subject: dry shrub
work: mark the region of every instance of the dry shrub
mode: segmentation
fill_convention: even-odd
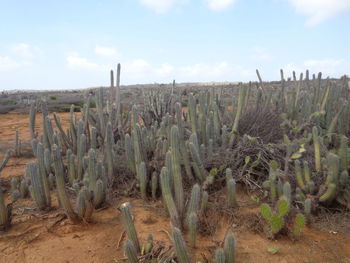
[[[240,135],[246,134],[252,137],[256,137],[260,139],[264,143],[275,143],[279,141],[283,138],[283,133],[280,127],[281,121],[279,114],[271,109],[271,107],[266,106],[264,107],[249,109],[243,114],[239,122],[238,131]]]
[[[218,168],[218,176],[221,177],[221,180],[216,179],[211,189],[216,190],[222,189],[224,175],[226,168],[231,168],[236,181],[241,182],[248,186],[251,189],[255,189],[260,188],[261,183],[267,179],[269,172],[269,163],[274,160],[283,165],[284,160],[284,154],[282,149],[278,145],[272,144],[266,144],[259,138],[249,138],[246,136],[239,137],[232,149],[225,149],[221,148],[215,149],[213,157],[204,161],[205,167],[208,171],[212,168]],[[251,164],[258,159],[258,165],[251,169],[249,169]],[[248,155],[251,159],[249,164],[245,167],[245,159]]]

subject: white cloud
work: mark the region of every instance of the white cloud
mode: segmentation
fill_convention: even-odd
[[[140,3],[145,6],[151,9],[155,12],[159,14],[165,13],[166,12],[170,10],[179,0],[140,0]],[[181,3],[181,0],[180,1]]]
[[[271,59],[271,55],[269,53],[265,48],[259,47],[254,47],[252,50],[252,55],[249,57],[253,60],[259,60],[259,61],[263,60],[267,60]]]
[[[20,44],[15,44],[10,47],[10,50],[15,54],[19,56],[25,57],[28,58],[32,58],[33,56],[33,54],[31,50],[30,49],[29,45],[24,43],[18,43]]]
[[[307,26],[314,26],[318,24],[339,14],[343,13],[350,12],[350,0],[287,0],[291,3],[298,13],[304,14],[308,17],[306,23]]]
[[[113,48],[97,45],[94,50],[96,54],[101,56],[108,57],[117,58],[119,56],[117,50]]]
[[[207,4],[209,8],[210,9],[214,11],[221,11],[228,8],[236,2],[236,0],[206,0]]]
[[[86,58],[80,56],[76,53],[72,53],[66,57],[67,67],[73,70],[78,70],[97,71],[105,71],[109,69],[104,65],[100,65],[96,63],[90,61]]]
[[[0,71],[8,71],[20,68],[25,66],[30,65],[30,62],[24,61],[18,61],[11,58],[7,56],[0,56]]]

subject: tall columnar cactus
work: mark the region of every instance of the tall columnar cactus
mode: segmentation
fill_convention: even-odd
[[[78,216],[82,219],[87,222],[89,222],[92,215],[94,209],[93,202],[93,196],[92,191],[89,191],[87,187],[84,186],[79,192],[77,199],[77,202],[76,207]]]
[[[75,156],[72,152],[71,149],[68,149],[66,154],[67,158],[68,177],[70,185],[71,183],[72,185],[77,178],[76,169],[76,160]]]
[[[221,248],[220,248],[216,250],[215,253],[215,263],[224,263],[226,262],[224,250]]]
[[[32,140],[36,138],[35,127],[36,110],[36,106],[35,103],[32,103],[30,108],[29,121],[29,126],[31,137]]]
[[[93,203],[95,208],[99,208],[104,202],[106,198],[106,186],[102,179],[98,179],[96,182],[96,184],[93,191]]]
[[[130,209],[131,211],[131,206],[129,202],[128,202],[121,204],[121,211],[124,224],[126,233],[128,237],[133,243],[138,254],[140,251],[140,245],[136,230],[134,224],[132,215]]]
[[[43,146],[40,142],[37,147],[37,156],[39,172],[40,174],[40,178],[43,189],[44,198],[46,199],[45,204],[46,202],[46,206],[50,207],[51,206],[51,202],[50,189],[48,179],[46,172],[44,156],[44,151]]]
[[[207,191],[203,191],[202,194],[201,203],[200,212],[203,214],[205,214],[206,211],[208,206],[209,195]]]
[[[92,127],[91,130],[91,137],[90,146],[91,148],[96,150],[97,148],[97,129],[96,127]]]
[[[193,212],[193,213],[190,214],[188,222],[189,224],[189,241],[190,247],[195,248],[196,246],[197,229],[198,225],[198,219],[197,214]]]
[[[295,166],[295,174],[297,182],[300,188],[305,191],[306,190],[306,186],[304,182],[302,171],[301,167],[300,162],[299,160],[295,160],[294,164]]]
[[[108,122],[106,127],[105,144],[106,149],[105,147],[106,152],[105,156],[107,165],[107,174],[110,181],[113,176],[114,165],[113,156],[114,136],[113,134],[112,125],[110,122]]]
[[[225,257],[226,263],[235,263],[235,239],[232,233],[229,233],[226,238],[225,241],[224,247]]]
[[[5,200],[1,186],[0,187],[0,231],[6,230],[10,225],[11,221],[11,213],[12,207],[8,205],[6,207],[5,202]]]
[[[144,201],[145,200],[147,199],[147,183],[148,185],[147,171],[146,166],[144,162],[141,162],[139,169],[139,181],[140,185],[141,197]]]
[[[242,84],[240,84],[239,91],[239,93],[238,104],[235,119],[232,128],[230,136],[229,146],[232,147],[237,133],[238,132],[238,128],[239,120],[240,120],[246,95],[246,88],[244,88]]]
[[[35,201],[39,209],[43,210],[47,208],[51,205],[46,201],[48,200],[45,195],[43,184],[39,171],[38,165],[36,162],[32,162],[27,164],[26,169],[26,173],[29,177],[31,182],[31,184],[29,188],[32,197]]]
[[[317,127],[313,127],[312,131],[313,137],[314,150],[315,162],[315,168],[317,173],[319,173],[321,170],[321,160],[320,143],[320,139],[318,134],[318,130]]]
[[[78,141],[79,145],[78,143],[77,158],[77,176],[78,180],[81,180],[83,177],[83,163],[84,153],[85,155],[87,145],[86,144],[86,138],[85,134],[82,134],[78,137],[80,138]]]
[[[28,184],[26,179],[22,179],[22,182],[21,180],[19,188],[20,192],[21,198],[26,198],[28,195]]]
[[[66,192],[65,188],[64,171],[62,159],[60,150],[57,145],[53,145],[52,148],[52,154],[54,165],[55,174],[57,187],[58,195],[61,206],[63,207],[68,217],[73,223],[77,223],[80,222],[80,218],[78,216],[74,211],[72,207],[69,199]]]
[[[349,162],[348,144],[348,138],[345,136],[341,136],[340,142],[340,146],[338,152],[338,154],[341,160],[340,161],[340,170],[342,171],[346,171],[348,170]]]
[[[136,176],[138,176],[139,172],[138,174],[139,167],[141,163],[143,160],[142,152],[141,151],[141,147],[138,135],[136,129],[135,129],[133,130],[132,131],[132,138],[134,150],[134,157]]]
[[[19,138],[19,134],[18,129],[16,129],[15,136],[15,153],[16,157],[19,157],[21,154],[21,142]]]
[[[197,184],[195,184],[192,189],[190,198],[186,214],[185,223],[186,227],[189,228],[190,226],[190,217],[192,213],[197,213],[200,207],[201,196],[200,191],[200,186]]]
[[[135,162],[135,158],[132,146],[131,138],[129,134],[126,134],[125,137],[125,148],[126,156],[128,164],[129,169],[135,174],[136,173]]]
[[[189,142],[189,147],[193,161],[194,161],[192,165],[193,165],[194,171],[197,179],[202,182],[205,180],[207,174],[203,164],[200,157],[199,150],[192,142]]]
[[[174,182],[174,186],[175,198],[176,206],[180,215],[182,215],[184,211],[184,193],[182,181],[181,168],[180,163],[179,138],[179,134],[177,126],[173,126],[171,129],[171,145],[172,151],[171,149],[172,159],[171,157],[172,163],[172,171]]]
[[[160,178],[162,193],[163,199],[165,203],[171,219],[172,224],[177,227],[181,229],[181,221],[172,195],[172,191],[170,187],[169,176],[168,170],[167,167],[163,167],[161,171]]]
[[[176,256],[179,262],[180,263],[190,263],[190,260],[188,255],[187,252],[184,240],[181,233],[180,229],[179,229],[176,227],[174,227],[173,230],[172,235],[175,248],[175,250]]]
[[[0,173],[1,171],[6,165],[10,158],[10,152],[12,151],[8,150],[7,150],[4,155],[3,158],[2,162],[0,164]]]
[[[96,159],[96,153],[94,149],[90,149],[88,153],[88,167],[87,172],[89,179],[88,191],[94,191],[95,189],[97,179],[98,175],[97,177]]]
[[[131,240],[127,240],[124,247],[125,254],[128,260],[128,262],[133,263],[138,263],[139,261],[137,255],[137,250],[135,246]]]
[[[52,163],[51,152],[49,149],[45,149],[44,154],[44,162],[46,173],[47,175],[51,173],[51,167]]]
[[[189,96],[189,109],[188,107],[189,113],[189,118],[192,130],[192,132],[197,132],[197,113],[196,106],[197,108],[196,101],[196,100],[193,94],[191,93]]]
[[[234,179],[229,179],[226,186],[227,190],[227,199],[228,207],[235,207],[237,205],[236,192],[236,183]]]
[[[155,200],[156,200],[157,196],[158,182],[158,175],[156,171],[155,170],[152,174],[151,183],[151,187],[152,199]]]

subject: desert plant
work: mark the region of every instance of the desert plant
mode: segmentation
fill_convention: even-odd
[[[140,251],[140,245],[136,230],[133,222],[133,218],[130,209],[131,206],[129,202],[127,202],[122,204],[120,209],[121,209],[122,216],[125,228],[125,230],[129,239],[131,240],[138,254]]]

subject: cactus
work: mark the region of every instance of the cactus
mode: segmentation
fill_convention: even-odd
[[[171,149],[172,147],[171,153],[172,169],[172,173],[174,181],[174,185],[175,199],[177,209],[180,215],[182,215],[184,210],[184,193],[182,181],[181,168],[180,163],[179,138],[179,134],[177,126],[172,126],[171,131]]]
[[[44,156],[44,151],[43,146],[40,142],[37,147],[37,155],[38,165],[41,183],[42,185],[43,193],[45,200],[46,206],[50,207],[51,206],[51,202],[50,189],[48,180],[46,172]]]
[[[295,218],[293,234],[295,235],[293,236],[300,236],[302,229],[305,225],[306,220],[303,214],[298,213]]]
[[[2,162],[0,164],[0,173],[2,170],[6,165],[10,157],[10,150],[7,150],[4,155]]]
[[[55,174],[57,187],[58,195],[61,206],[63,207],[68,217],[73,223],[77,223],[81,221],[80,220],[78,216],[74,211],[71,205],[65,189],[64,172],[61,154],[59,149],[57,145],[53,145],[52,148],[52,154],[54,165]]]
[[[36,138],[35,127],[36,108],[36,107],[35,103],[32,103],[30,108],[29,119],[29,128],[31,136],[31,138],[32,140]]]
[[[173,230],[172,235],[175,248],[175,250],[176,256],[179,262],[180,263],[190,263],[190,260],[186,250],[185,242],[184,241],[180,230],[176,227],[174,227]]]
[[[226,263],[235,263],[235,239],[233,235],[234,234],[229,233],[226,238],[225,241],[224,247],[225,257]]]
[[[15,153],[16,157],[20,157],[21,153],[21,142],[19,138],[19,134],[18,129],[16,129],[15,136]]]
[[[79,192],[77,199],[77,202],[76,207],[78,216],[84,220],[84,221],[89,222],[92,214],[93,212],[93,205],[92,201],[93,199],[92,192],[88,190],[88,188],[84,186]]]
[[[35,162],[31,162],[26,165],[26,170],[31,182],[31,186],[30,186],[32,197],[35,201],[39,209],[43,210],[49,207],[49,205],[47,202],[47,198],[46,198],[43,185],[39,172],[38,164]]]
[[[3,192],[1,186],[0,187],[0,231],[6,230],[9,226],[10,226],[12,214],[11,216],[12,208],[12,206],[11,205],[7,205],[6,207]]]
[[[312,131],[314,147],[315,165],[316,172],[319,173],[321,170],[321,160],[320,145],[320,141],[318,133],[318,131],[317,127],[313,127]]]
[[[27,179],[22,179],[22,180],[19,187],[20,193],[21,198],[26,198],[28,195],[28,184],[26,180]]]
[[[68,175],[69,183],[72,185],[77,178],[76,167],[76,157],[69,148],[67,151],[67,157]]]
[[[201,205],[200,209],[201,213],[205,214],[204,213],[206,212],[208,206],[208,202],[209,196],[207,191],[203,191],[202,194]]]
[[[227,188],[227,197],[228,207],[233,207],[237,205],[236,196],[236,183],[234,179],[229,179],[226,186]]]
[[[155,170],[152,174],[151,182],[152,190],[151,188],[152,195],[152,199],[155,200],[156,200],[156,196],[158,187],[158,175],[156,171]]]
[[[106,148],[106,152],[105,156],[107,165],[107,174],[110,181],[113,177],[114,164],[113,157],[113,153],[114,137],[112,128],[112,124],[109,122],[108,122],[106,127],[105,144]]]
[[[144,200],[147,200],[147,182],[148,184],[147,173],[146,166],[144,162],[142,162],[140,163],[139,172],[139,178],[141,194],[141,198]]]
[[[135,163],[134,152],[133,154],[131,139],[129,134],[126,134],[125,137],[125,150],[127,158],[128,166],[131,171],[131,172],[136,173]]]
[[[150,232],[147,237],[147,241],[145,245],[144,246],[144,250],[145,254],[146,254],[150,253],[153,247],[153,236]]]
[[[124,247],[125,254],[128,259],[128,262],[133,263],[138,263],[139,261],[137,255],[137,250],[135,246],[132,241],[128,240],[127,240]]]
[[[312,203],[311,199],[307,198],[306,200],[305,198],[304,205],[304,213],[307,221],[309,221],[311,216],[312,207]]]
[[[200,207],[200,199],[201,195],[200,194],[200,186],[197,184],[195,184],[192,189],[190,198],[186,214],[186,219],[185,224],[188,229],[190,226],[190,217],[192,213],[197,213]]]
[[[342,171],[346,171],[348,170],[349,162],[348,145],[348,139],[346,136],[342,136],[340,140],[340,147],[338,151],[338,155],[339,155],[341,160],[340,161],[340,170]]]
[[[128,238],[132,241],[134,245],[137,252],[138,254],[140,251],[140,246],[139,241],[136,230],[134,225],[133,220],[130,209],[131,207],[130,203],[128,202],[121,204],[121,210],[123,221]]]
[[[277,202],[277,212],[273,212],[268,204],[262,204],[260,208],[261,208],[261,214],[265,220],[269,223],[271,230],[274,235],[280,232],[283,227],[285,222],[284,217],[288,214],[289,210],[289,205],[287,201],[282,199]]]
[[[194,95],[191,93],[189,96],[189,118],[192,130],[192,132],[197,132],[197,120],[196,115],[197,117],[196,105],[196,101]]]
[[[216,250],[215,253],[215,263],[224,263],[226,262],[224,250],[221,248],[220,248]]]
[[[104,182],[100,179],[99,178],[96,182],[96,184],[93,190],[93,203],[95,208],[99,208],[104,202],[106,198],[105,186]]]
[[[83,160],[86,149],[86,138],[85,134],[80,134],[79,137],[80,138],[78,141],[77,158],[77,172],[76,170],[77,175],[77,179],[80,180],[83,178]]]
[[[285,182],[283,185],[283,196],[285,197],[289,204],[291,203],[292,199],[292,193],[291,186],[289,182]]]
[[[197,227],[198,222],[198,218],[196,213],[194,212],[192,212],[189,217],[188,221],[189,229],[189,241],[190,247],[195,248],[196,246]]]
[[[171,219],[172,224],[177,227],[181,228],[181,223],[179,215],[173,198],[171,188],[170,189],[169,176],[168,169],[164,166],[161,171],[160,178],[163,199],[165,203]]]

